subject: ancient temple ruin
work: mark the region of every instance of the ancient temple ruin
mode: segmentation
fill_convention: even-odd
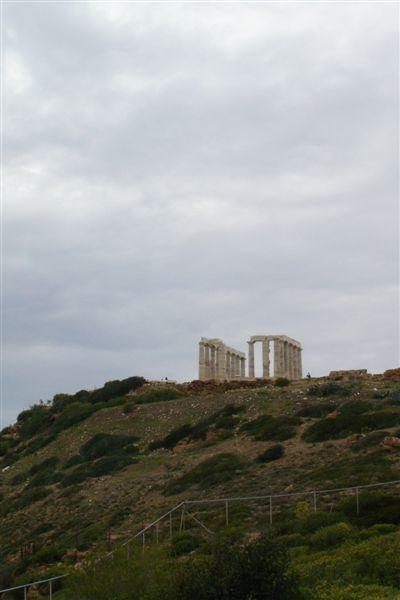
[[[214,379],[220,381],[229,381],[235,379],[243,379],[246,377],[245,372],[245,354],[228,346],[226,346],[222,340],[217,338],[209,339],[202,337],[199,343],[199,379],[205,381]]]
[[[262,378],[276,377],[285,377],[291,380],[297,380],[302,378],[302,361],[301,356],[302,348],[300,342],[285,335],[256,335],[249,338],[248,345],[248,376],[246,377],[245,363],[246,359],[245,354],[224,344],[222,340],[218,338],[209,339],[202,337],[199,343],[199,379],[203,381],[210,380],[225,381],[251,379],[255,379],[254,345],[259,341],[262,345]],[[273,354],[273,369],[271,369],[271,350]]]

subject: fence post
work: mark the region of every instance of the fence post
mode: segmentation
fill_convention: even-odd
[[[143,532],[142,537],[142,550],[144,553],[145,545],[145,532]]]
[[[317,493],[314,489],[313,495],[314,507],[314,512],[317,512]]]
[[[27,600],[28,596],[27,595],[28,590],[28,586],[25,586],[24,589],[24,600]]]
[[[185,520],[184,522],[185,512],[185,503],[182,508],[181,515],[180,527],[179,531],[182,532],[184,528]]]
[[[159,540],[159,523],[156,523],[156,543],[158,546]]]
[[[360,510],[359,503],[359,491],[357,487],[356,490],[356,512],[358,516],[359,514],[359,508]]]
[[[225,506],[225,523],[227,527],[229,523],[229,511],[228,502],[226,499]]]
[[[270,524],[271,526],[273,522],[272,501],[272,496],[270,496],[269,501],[269,516]]]
[[[172,523],[172,512],[170,512],[169,519],[169,530],[170,538],[172,538],[172,530],[173,532]]]
[[[52,591],[52,580],[50,580],[49,583],[49,600],[52,600],[53,596]]]

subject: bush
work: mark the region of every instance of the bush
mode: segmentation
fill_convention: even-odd
[[[210,429],[216,430],[220,429],[229,430],[233,429],[239,422],[236,416],[245,410],[245,406],[228,404],[224,408],[201,420],[197,424],[193,425],[186,423],[173,430],[161,440],[157,440],[149,444],[149,450],[153,450],[159,448],[172,449],[181,441],[186,438],[189,440],[205,440]]]
[[[331,395],[346,396],[351,395],[351,389],[334,382],[329,382],[325,383],[319,384],[314,384],[307,390],[307,394],[310,395],[324,397]]]
[[[129,444],[138,440],[137,436],[130,435],[122,435],[99,433],[97,433],[84,444],[80,448],[79,452],[85,461],[91,460],[118,452]]]
[[[233,544],[229,538],[218,542],[212,547],[210,556],[199,559],[195,558],[178,565],[178,574],[173,580],[173,586],[169,593],[163,594],[163,600],[194,600],[261,600],[269,599],[290,600],[300,600],[302,597],[294,577],[288,574],[288,559],[284,545],[269,536],[264,536],[256,541],[244,546]]]
[[[136,404],[143,404],[173,400],[183,397],[184,395],[176,389],[172,387],[161,388],[152,390],[148,392],[141,394],[136,397]]]
[[[281,444],[277,444],[272,446],[265,451],[256,458],[256,462],[265,463],[277,460],[284,455],[284,448]]]
[[[242,458],[237,455],[228,453],[221,453],[203,461],[186,474],[169,484],[166,490],[168,494],[178,494],[187,489],[193,485],[197,485],[202,487],[202,489],[206,489],[216,485],[224,483],[232,479],[248,465]]]
[[[53,425],[53,431],[58,433],[63,430],[85,419],[91,415],[96,409],[92,404],[80,402],[75,402],[66,406],[64,411],[60,413]]]
[[[274,417],[270,415],[263,415],[252,421],[245,423],[240,429],[240,430],[250,434],[255,440],[262,441],[276,440],[277,441],[283,441],[296,435],[296,426],[302,422],[298,416],[286,416]]]
[[[340,545],[344,540],[350,536],[351,532],[350,526],[344,522],[340,522],[333,525],[319,529],[310,538],[310,544],[320,550],[334,547]]]
[[[303,434],[302,439],[308,442],[317,442],[324,441],[328,439],[336,439],[343,438],[355,433],[360,433],[392,426],[400,422],[400,413],[385,411],[365,414],[358,414],[348,413],[340,414],[334,419],[324,419],[312,424]]]
[[[34,489],[25,489],[18,497],[13,506],[14,510],[22,509],[38,501],[43,499],[48,496],[52,492],[48,488],[42,487],[38,487]]]
[[[131,402],[126,402],[123,408],[124,415],[125,414],[129,414],[133,412],[134,410],[135,405],[134,402],[129,401]]]
[[[26,438],[41,432],[48,428],[53,423],[53,416],[48,406],[41,404],[37,404],[20,413],[17,418],[17,423],[19,426],[19,432],[22,438]]]
[[[341,501],[337,507],[352,523],[360,525],[367,526],[379,523],[383,523],[400,524],[400,497],[376,491],[367,491],[359,494],[359,513],[357,516],[357,506],[356,495]]]
[[[199,540],[192,534],[188,532],[184,532],[177,534],[172,538],[170,552],[171,557],[177,557],[191,552],[199,547]]]
[[[278,377],[275,381],[274,385],[278,387],[285,387],[289,385],[290,384],[290,380],[284,377]]]
[[[59,463],[59,459],[55,456],[51,456],[43,461],[32,466],[28,471],[28,475],[30,476],[34,475],[39,472],[45,470],[47,470],[55,466]]]
[[[134,464],[135,460],[126,455],[115,455],[111,456],[107,456],[99,459],[93,463],[85,463],[79,466],[70,473],[67,474],[62,477],[61,482],[62,487],[67,487],[71,485],[77,484],[82,482],[89,478],[104,476],[118,471],[129,465]]]
[[[337,524],[344,521],[343,513],[335,512],[317,511],[317,512],[308,514],[302,519],[296,522],[294,528],[295,532],[305,535],[311,534],[317,531]]]
[[[330,402],[326,402],[324,403],[314,404],[303,408],[297,411],[296,415],[301,417],[320,418],[325,416],[337,408],[337,404]]]

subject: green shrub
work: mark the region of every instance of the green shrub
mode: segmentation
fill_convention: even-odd
[[[317,404],[310,405],[303,408],[297,411],[296,415],[301,417],[320,418],[325,416],[337,408],[337,403],[329,402],[325,402]]]
[[[183,397],[184,395],[183,393],[172,387],[167,387],[163,388],[155,389],[139,395],[136,398],[136,404],[144,404],[157,402],[161,402],[173,400]]]
[[[308,442],[317,442],[324,441],[328,439],[337,439],[346,437],[352,434],[366,432],[377,429],[382,429],[386,427],[391,427],[396,424],[400,423],[400,413],[396,412],[382,411],[364,414],[354,414],[350,413],[340,414],[334,419],[323,419],[312,424],[303,434],[302,438]]]
[[[328,383],[317,384],[313,384],[307,391],[308,396],[309,395],[322,397],[331,396],[329,395],[347,396],[351,394],[351,389],[334,382],[326,382]]]
[[[362,400],[351,400],[340,405],[339,410],[341,415],[352,416],[356,416],[365,413],[374,409],[374,403],[368,401]]]
[[[275,386],[280,387],[285,387],[289,385],[290,384],[290,380],[288,378],[282,377],[277,377],[274,383]]]
[[[305,541],[304,536],[298,533],[292,533],[290,534],[286,534],[278,536],[277,539],[280,542],[286,547],[289,548],[293,547],[304,546],[305,545]]]
[[[130,402],[126,402],[123,408],[124,415],[125,414],[130,414],[134,411],[135,405],[135,403],[131,401]]]
[[[276,440],[277,441],[283,441],[296,435],[296,426],[302,422],[298,416],[284,416],[274,417],[270,415],[263,415],[256,419],[243,424],[240,430],[252,435],[255,440],[262,441]]]
[[[234,478],[239,472],[243,471],[247,464],[242,458],[237,455],[228,453],[221,453],[203,461],[187,473],[168,485],[166,490],[168,494],[177,494],[184,491],[193,485],[201,486],[202,489],[206,489],[216,485],[224,483]]]
[[[352,444],[350,448],[352,451],[356,452],[374,447],[380,444],[382,440],[390,434],[386,431],[375,431],[363,436],[361,439],[359,439]]]
[[[149,444],[149,449],[152,450],[160,448],[170,449],[174,448],[176,444],[183,439],[189,436],[192,431],[192,426],[187,423],[178,427],[170,432],[166,437],[161,440],[156,440]]]
[[[28,475],[31,476],[41,471],[50,469],[57,465],[59,462],[59,458],[55,456],[51,456],[43,461],[32,466],[28,471]]]
[[[25,488],[18,497],[13,506],[14,510],[19,510],[31,505],[32,504],[47,497],[51,492],[48,488],[42,487],[36,487],[38,488],[31,489]]]
[[[317,511],[309,514],[300,520],[294,523],[294,531],[301,534],[306,535],[311,534],[321,529],[332,526],[344,521],[343,513],[337,512]]]
[[[53,415],[52,415],[49,407],[43,404],[37,404],[20,413],[17,418],[17,423],[19,427],[19,432],[22,438],[30,437],[47,429],[53,423]]]
[[[355,493],[352,497],[344,499],[336,506],[349,520],[355,524],[366,526],[370,526],[379,523],[400,524],[400,497],[386,493],[375,491],[367,491],[359,494],[359,514],[357,514],[357,502]]]
[[[97,458],[117,453],[120,453],[120,450],[133,442],[137,441],[138,437],[131,435],[122,435],[101,433],[97,433],[84,444],[81,447],[79,451],[84,460],[93,460]]]
[[[205,440],[210,429],[216,430],[220,429],[229,430],[233,429],[239,422],[236,416],[244,411],[245,407],[241,405],[228,404],[224,408],[201,420],[194,425],[186,423],[173,430],[161,440],[156,440],[149,444],[149,450],[154,450],[159,448],[172,449],[183,439],[194,440]]]
[[[199,547],[199,540],[192,534],[188,532],[177,533],[172,539],[171,542],[170,555],[174,557],[182,556],[191,552]]]
[[[351,532],[350,526],[344,522],[340,522],[333,525],[319,529],[309,538],[310,544],[320,550],[334,547],[340,545],[344,540],[350,536]]]
[[[263,536],[257,540],[244,546],[232,543],[230,539],[223,539],[212,546],[210,556],[190,559],[177,566],[177,574],[172,580],[172,585],[169,592],[161,595],[164,600],[226,600],[301,600],[302,596],[294,576],[289,573],[289,562],[284,545],[270,536]]]
[[[71,404],[68,404],[64,411],[59,414],[53,425],[52,429],[57,433],[72,426],[79,422],[86,419],[96,410],[91,403],[87,403],[79,402],[75,402]]]
[[[277,460],[281,458],[284,454],[284,448],[281,444],[277,444],[272,446],[265,451],[256,458],[256,462],[265,463]]]
[[[63,476],[61,480],[61,486],[64,487],[80,483],[89,478],[104,476],[121,470],[127,466],[137,462],[126,454],[117,455],[106,456],[95,461],[96,462],[84,463],[71,472]]]

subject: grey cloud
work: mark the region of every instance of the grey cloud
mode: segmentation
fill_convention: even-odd
[[[6,5],[8,76],[6,112],[7,199],[5,205],[5,337],[9,345],[5,366],[5,418],[10,421],[25,405],[60,391],[95,386],[110,378],[135,375],[196,378],[197,340],[200,335],[218,336],[244,350],[247,336],[258,331],[284,332],[303,341],[306,368],[317,374],[336,368],[366,367],[374,371],[394,366],[398,360],[398,189],[398,89],[396,8],[386,5],[231,5],[137,5],[95,3]]]

